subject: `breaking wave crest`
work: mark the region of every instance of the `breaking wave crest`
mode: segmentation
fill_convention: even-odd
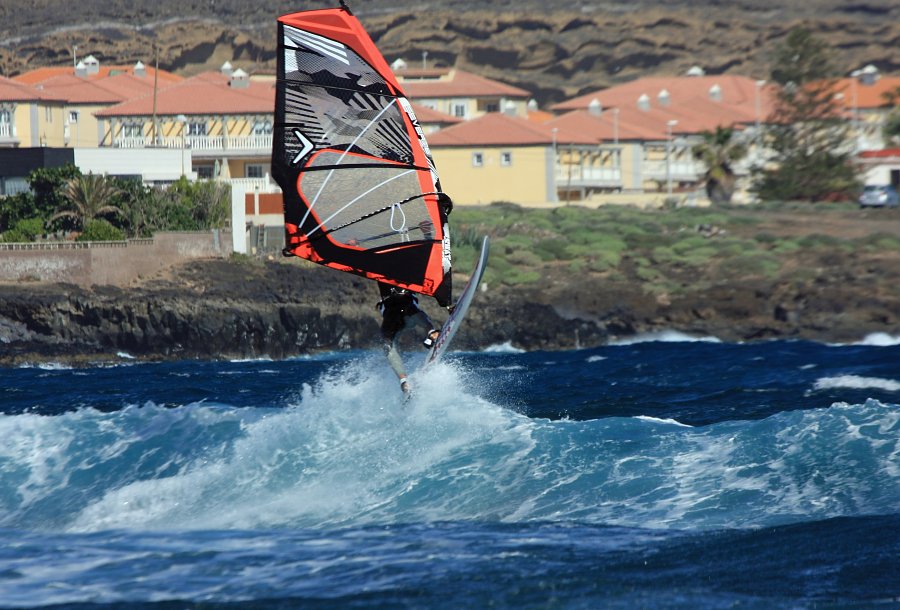
[[[813,410],[783,412],[758,421],[728,421],[694,428],[648,417],[617,417],[584,421],[533,419],[478,397],[478,374],[442,363],[415,378],[416,396],[403,406],[395,383],[359,362],[330,370],[313,384],[303,386],[281,407],[239,408],[223,404],[196,403],[167,408],[150,402],[107,413],[87,408],[51,417],[28,414],[0,416],[0,527],[40,530],[183,529],[326,527],[460,520],[511,522],[562,521],[642,527],[692,529],[763,526],[843,516],[890,513],[900,510],[900,408],[873,400]]]

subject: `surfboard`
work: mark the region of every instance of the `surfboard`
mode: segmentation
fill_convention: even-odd
[[[468,282],[461,293],[454,308],[443,326],[428,356],[424,366],[428,366],[439,360],[449,346],[460,326],[471,304],[484,273],[489,253],[489,240],[486,235],[483,240],[480,255]]]

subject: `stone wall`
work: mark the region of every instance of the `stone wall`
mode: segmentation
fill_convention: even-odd
[[[190,260],[228,257],[231,252],[231,231],[212,230],[193,232],[160,232],[150,239],[140,239],[116,242],[0,244],[0,282],[65,282],[85,286],[97,284],[124,286],[136,279],[152,275],[166,268]]]

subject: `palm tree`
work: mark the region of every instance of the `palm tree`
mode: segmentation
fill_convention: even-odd
[[[718,126],[714,132],[705,131],[700,134],[704,140],[693,147],[694,158],[703,162],[707,169],[704,175],[706,193],[712,203],[716,204],[729,203],[735,190],[736,178],[732,167],[734,163],[744,158],[748,154],[747,146],[735,140],[733,128]]]
[[[59,211],[50,218],[49,222],[66,217],[74,219],[83,229],[87,222],[99,216],[117,213],[122,215],[122,210],[111,202],[123,192],[104,176],[90,173],[86,175],[81,175],[68,180],[63,190],[63,194],[67,203],[73,208]]]

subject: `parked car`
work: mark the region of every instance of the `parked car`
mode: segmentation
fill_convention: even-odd
[[[895,207],[900,205],[900,195],[892,185],[867,185],[859,198],[859,204],[861,208],[868,207]]]

